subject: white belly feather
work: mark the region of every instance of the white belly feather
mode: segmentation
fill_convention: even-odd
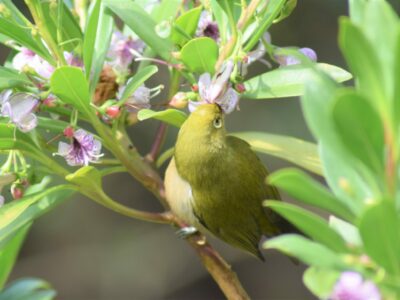
[[[193,212],[192,204],[194,200],[193,199],[192,190],[190,184],[186,181],[180,177],[176,168],[174,158],[172,158],[169,164],[165,174],[165,181],[166,197],[172,211],[181,219],[186,223],[193,226],[200,228],[199,223]]]

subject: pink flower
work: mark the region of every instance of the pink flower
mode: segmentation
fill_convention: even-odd
[[[87,166],[91,162],[97,162],[100,157],[104,155],[100,153],[102,147],[101,142],[95,139],[92,134],[88,133],[84,129],[79,129],[73,133],[72,144],[69,144],[62,142],[59,143],[58,152],[54,155],[59,155],[64,157],[68,165],[73,166]]]
[[[37,125],[37,117],[33,112],[39,102],[37,98],[32,95],[24,93],[20,93],[12,94],[12,90],[5,90],[0,94],[1,108],[1,116],[5,117],[9,117],[11,122],[15,124],[19,130],[23,132],[27,132],[33,130]]]
[[[20,52],[15,55],[12,62],[14,68],[19,71],[23,71],[26,67],[30,68],[36,72],[40,76],[46,79],[49,79],[54,71],[54,67],[46,61],[32,51],[26,48],[22,47]]]
[[[144,44],[141,40],[126,36],[119,31],[115,31],[113,34],[109,50],[107,56],[109,63],[116,71],[121,72],[126,72],[133,60],[134,56],[134,52],[143,52]]]
[[[227,61],[223,67],[223,70],[219,73],[211,80],[211,77],[209,73],[202,74],[199,79],[198,86],[199,91],[200,101],[189,101],[189,109],[191,112],[194,111],[197,106],[206,103],[215,103],[219,105],[226,114],[231,113],[237,106],[239,100],[239,96],[236,92],[231,86],[229,79],[231,74],[233,70],[234,65],[232,61]]]
[[[333,292],[329,299],[334,300],[380,300],[381,296],[378,289],[373,282],[368,280],[364,281],[361,275],[358,273],[350,271],[342,273],[339,279],[335,285]]]
[[[125,103],[126,108],[128,112],[136,112],[141,109],[147,108],[151,108],[150,107],[151,90],[148,88],[143,84],[136,89],[131,96],[128,97]],[[119,92],[119,95],[122,95],[125,88],[126,87],[122,87]]]

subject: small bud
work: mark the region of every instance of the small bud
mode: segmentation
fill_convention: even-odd
[[[199,88],[197,84],[193,84],[191,87],[191,90],[194,92],[198,92]]]
[[[74,135],[74,131],[73,127],[69,126],[65,128],[63,132],[64,136],[68,138],[72,138]]]
[[[237,92],[241,94],[245,92],[246,90],[245,85],[242,83],[236,83],[234,87]]]
[[[51,108],[54,107],[56,107],[55,98],[49,97],[45,99],[44,99],[42,103],[43,103],[43,105]]]
[[[182,92],[177,92],[179,93],[175,94],[169,103],[170,106],[178,109],[185,108],[188,104],[186,93]]]
[[[106,108],[106,112],[107,116],[111,118],[112,119],[114,119],[118,117],[120,113],[120,108],[118,106],[112,105],[114,106],[110,106]]]
[[[16,200],[22,198],[24,194],[24,192],[22,188],[17,186],[13,186],[11,190],[12,197]]]

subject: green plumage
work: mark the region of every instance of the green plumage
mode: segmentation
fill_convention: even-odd
[[[281,233],[294,230],[292,226],[275,213],[262,207],[262,201],[266,199],[280,199],[277,189],[264,183],[268,173],[257,156],[250,148],[248,143],[238,138],[231,136],[227,136],[223,122],[223,115],[218,106],[214,104],[207,104],[198,107],[190,116],[182,126],[177,139],[174,158],[178,175],[190,185],[192,197],[190,204],[194,215],[198,222],[216,236],[228,243],[262,258],[258,245],[262,235],[272,236]],[[175,188],[167,185],[172,179],[166,178],[167,190]],[[167,171],[167,176],[173,173]],[[168,201],[175,201],[173,198]]]

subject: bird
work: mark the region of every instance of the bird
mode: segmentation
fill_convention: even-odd
[[[264,257],[259,249],[259,242],[263,236],[270,237],[285,233],[297,231],[295,227],[279,215],[270,209],[262,206],[262,202],[267,199],[281,200],[277,188],[267,184],[266,179],[268,172],[258,157],[247,142],[226,132],[224,113],[221,107],[214,102],[200,105],[193,111],[182,125],[178,134],[173,156],[166,170],[165,177],[165,188],[166,198],[172,212],[190,226],[203,233],[207,231],[218,238],[235,247],[243,250],[264,261]]]

